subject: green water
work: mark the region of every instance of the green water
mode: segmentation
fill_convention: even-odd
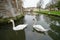
[[[60,38],[60,17],[56,17],[54,16],[41,14],[33,15],[29,14],[29,11],[28,14],[25,15],[24,18],[21,19],[16,21],[15,22],[16,25],[21,24],[27,23],[28,24],[27,28],[23,29],[25,30],[14,31],[12,28],[12,23],[4,24],[0,24],[0,40],[59,40]],[[35,15],[37,20],[36,24],[41,25],[45,28],[48,29],[52,29],[46,32],[39,32],[34,29],[33,30],[32,24],[33,26],[33,19]]]

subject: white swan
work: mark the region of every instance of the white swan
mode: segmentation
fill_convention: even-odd
[[[12,21],[13,26],[13,30],[22,30],[29,24],[25,24],[19,25],[15,27],[15,25],[14,20],[10,19],[11,23]]]
[[[33,28],[37,30],[38,31],[44,32],[49,30],[44,28],[40,25],[33,25]]]
[[[34,17],[33,22],[33,28],[38,31],[44,32],[50,30],[48,29],[42,28],[44,27],[40,25],[36,25],[34,24],[36,20],[37,21]]]

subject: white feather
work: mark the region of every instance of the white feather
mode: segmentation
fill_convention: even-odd
[[[29,24],[25,24],[19,25],[15,27],[14,19],[13,21],[11,18],[10,22],[11,21],[13,25],[13,30],[22,30]]]

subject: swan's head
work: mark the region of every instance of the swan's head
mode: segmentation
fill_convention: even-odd
[[[14,22],[14,20],[12,19],[10,19],[10,22]]]

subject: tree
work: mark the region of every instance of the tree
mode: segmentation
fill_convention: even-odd
[[[50,10],[50,11],[55,9],[57,1],[55,0],[50,0],[50,2],[46,4],[46,8],[49,8]]]
[[[56,6],[60,11],[60,1],[58,1],[56,5]]]
[[[37,4],[37,9],[38,7],[40,12],[40,9],[44,1],[42,0],[40,0]]]

